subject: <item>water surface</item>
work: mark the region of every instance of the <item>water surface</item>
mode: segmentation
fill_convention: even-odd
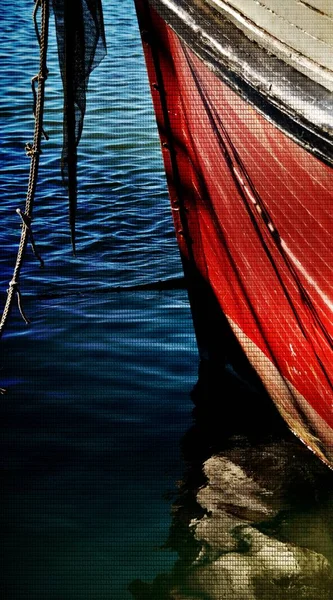
[[[50,71],[46,91],[45,129],[51,140],[44,144],[34,216],[34,234],[46,268],[42,271],[29,250],[22,274],[21,287],[25,311],[33,323],[26,328],[15,307],[2,346],[2,383],[9,391],[1,400],[2,548],[5,563],[1,577],[6,599],[131,599],[127,587],[132,578],[150,579],[174,563],[175,552],[159,550],[167,536],[171,519],[168,499],[182,473],[179,439],[191,422],[190,390],[195,382],[198,361],[186,290],[115,290],[125,288],[183,277],[174,233],[133,3],[127,1],[104,6],[108,56],[91,78],[85,127],[79,154],[78,257],[71,256],[66,199],[60,175],[62,101],[54,33],[52,24],[48,65]],[[1,144],[1,297],[3,301],[13,265],[20,231],[16,208],[23,208],[29,165],[23,147],[32,137],[33,125],[30,80],[38,67],[38,57],[31,19],[32,1],[21,0],[1,10],[0,118]]]

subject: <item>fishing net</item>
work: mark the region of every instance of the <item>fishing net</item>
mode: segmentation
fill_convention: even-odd
[[[52,0],[56,26],[59,60],[64,92],[64,135],[62,159],[62,171],[63,177],[68,186],[69,194],[70,222],[73,247],[75,242],[76,183],[77,148],[81,136],[86,105],[86,93],[90,74],[106,54],[106,47],[101,0],[72,0],[68,2],[64,0]]]

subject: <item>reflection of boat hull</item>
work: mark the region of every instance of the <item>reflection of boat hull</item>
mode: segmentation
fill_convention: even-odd
[[[298,144],[237,94],[183,43],[170,26],[145,2],[137,0],[137,8],[160,135],[178,241],[185,266],[191,265],[209,285],[246,355],[289,425],[323,460],[333,461],[332,374],[332,305],[330,279],[333,252],[329,208],[333,198],[333,179],[331,167]],[[195,305],[195,293],[190,288],[190,297]]]

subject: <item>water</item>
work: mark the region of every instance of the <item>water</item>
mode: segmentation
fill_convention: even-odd
[[[187,526],[193,516],[202,517],[202,506],[197,498],[198,488],[203,485],[202,462],[217,453],[261,482],[259,456],[271,457],[263,469],[279,482],[271,494],[283,523],[274,528],[274,535],[332,559],[332,479],[326,470],[272,417],[272,433],[266,421],[267,436],[262,438],[262,426],[245,431],[225,410],[243,390],[220,383],[216,404],[209,403],[208,416],[198,413],[193,427],[190,392],[197,380],[198,358],[186,291],[179,285],[166,289],[136,290],[123,288],[182,279],[182,271],[168,202],[165,179],[132,0],[104,4],[108,56],[91,77],[85,126],[79,154],[79,197],[76,259],[71,256],[66,200],[60,177],[61,131],[61,97],[54,32],[50,38],[45,125],[51,141],[44,143],[34,218],[34,234],[46,266],[42,272],[29,250],[20,281],[25,311],[33,323],[26,328],[15,309],[2,344],[1,383],[10,390],[1,400],[1,466],[2,596],[9,600],[91,600],[171,597],[171,589],[178,586],[185,599],[190,592],[191,563],[196,545]],[[2,303],[13,266],[20,230],[15,208],[23,208],[29,164],[23,149],[32,136],[30,77],[35,74],[38,57],[30,15],[33,2],[19,0],[11,4],[0,3],[0,44],[1,220],[0,225],[1,257],[0,287]],[[204,404],[215,395],[202,378]],[[224,410],[216,416],[212,406],[222,407],[219,399],[224,398]],[[242,521],[253,524],[250,507]],[[176,516],[171,520],[171,503],[176,500]],[[310,501],[304,507],[304,488]],[[214,600],[214,592],[201,591]],[[232,499],[237,509],[238,491]],[[184,480],[179,492],[176,483]]]
[[[46,93],[45,129],[51,140],[44,144],[34,219],[34,234],[46,267],[42,272],[29,250],[21,279],[25,311],[33,323],[27,329],[15,309],[3,343],[2,382],[10,391],[1,400],[2,544],[6,562],[2,573],[5,598],[82,599],[90,598],[124,600],[132,597],[126,589],[129,582],[136,578],[150,579],[174,563],[175,553],[158,549],[166,539],[170,522],[170,506],[165,496],[173,490],[182,470],[179,439],[190,423],[191,402],[188,394],[196,379],[197,353],[185,290],[113,292],[114,288],[163,281],[182,276],[139,37],[132,1],[106,7],[105,15],[108,55],[91,79],[84,133],[80,146],[79,165],[78,251],[75,260],[71,255],[66,199],[60,178],[61,130],[61,95],[54,33],[52,28],[48,64],[50,72]],[[1,240],[1,300],[9,282],[20,230],[15,208],[23,208],[29,163],[23,148],[32,135],[30,76],[34,75],[37,56],[30,13],[33,2],[21,0],[1,9],[1,189],[2,199]]]

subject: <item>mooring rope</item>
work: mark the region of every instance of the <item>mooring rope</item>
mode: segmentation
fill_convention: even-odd
[[[24,214],[19,208],[16,211],[22,222],[22,228],[20,241],[15,265],[12,278],[7,291],[7,297],[0,323],[0,339],[9,317],[14,300],[16,296],[19,311],[24,321],[28,324],[29,320],[25,314],[22,305],[22,296],[19,287],[19,277],[28,240],[29,238],[33,252],[39,261],[42,268],[44,264],[36,249],[31,227],[32,215],[35,194],[38,174],[39,161],[41,150],[41,139],[43,135],[47,140],[48,138],[43,129],[43,116],[45,89],[45,83],[48,72],[46,64],[48,36],[49,16],[49,0],[35,0],[35,4],[33,12],[33,19],[37,38],[40,49],[39,73],[32,78],[31,82],[34,100],[33,105],[33,112],[35,121],[33,143],[27,143],[25,148],[27,156],[30,158],[30,169]],[[40,28],[38,27],[37,16],[38,8],[41,12],[40,21]],[[37,93],[35,87],[35,83],[38,83]],[[0,387],[0,393],[5,391]]]

